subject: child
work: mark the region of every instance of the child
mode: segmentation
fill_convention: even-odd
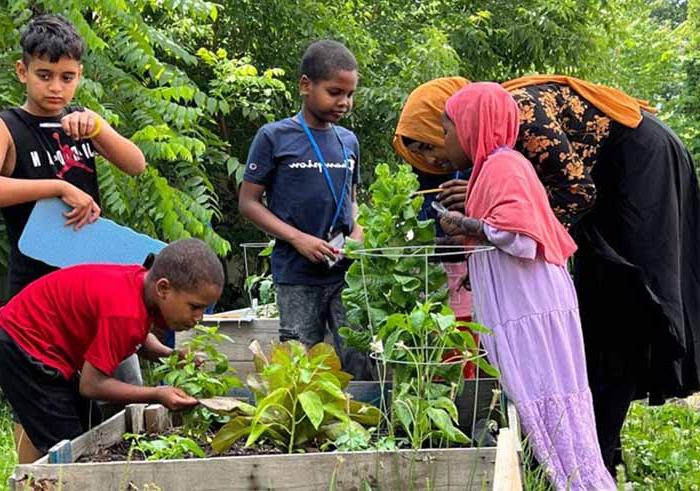
[[[444,213],[440,221],[446,234],[490,241],[495,250],[470,255],[469,264],[477,320],[492,329],[492,335],[482,336],[490,361],[501,370],[503,387],[517,408],[530,446],[557,490],[615,490],[615,485],[603,462],[597,438],[591,395],[588,385],[577,298],[565,263],[577,247],[549,206],[546,193],[529,161],[513,149],[519,130],[519,113],[515,100],[498,84],[476,83],[463,88],[447,101],[443,118],[445,133],[445,150],[450,163],[457,168],[473,167],[466,200],[466,216],[454,211]]]
[[[347,237],[361,238],[361,230],[355,222],[356,209],[355,192],[359,174],[359,143],[352,132],[335,124],[351,110],[358,77],[356,59],[346,47],[336,41],[324,40],[311,44],[303,55],[300,70],[299,90],[303,100],[302,109],[297,115],[263,126],[258,132],[251,146],[239,199],[240,213],[255,223],[259,228],[277,239],[271,262],[280,314],[280,340],[299,339],[308,347],[323,341],[327,325],[334,338],[336,348],[340,349],[341,340],[337,332],[344,322],[345,313],[341,298],[347,266],[337,257]],[[356,367],[344,366],[357,377],[362,375]],[[267,206],[261,200],[266,194]]]
[[[145,387],[123,383],[111,376],[119,363],[140,348],[142,354],[152,359],[170,355],[173,350],[161,344],[149,331],[154,322],[178,331],[190,329],[201,320],[205,308],[219,299],[225,277],[220,261],[205,243],[196,239],[183,239],[167,246],[158,254],[150,270],[137,265],[80,265],[53,272],[31,284],[0,309],[0,386],[19,419],[18,431],[26,431],[27,439],[18,439],[19,462],[31,462],[61,440],[74,438],[88,429],[92,413],[89,398],[119,403],[158,402],[173,410],[193,406],[198,402],[177,388],[165,386]]]
[[[54,269],[46,264],[23,255],[17,245],[35,201],[42,198],[59,197],[73,209],[66,214],[66,225],[73,225],[76,229],[94,221],[100,214],[98,183],[95,165],[95,151],[130,175],[140,174],[145,168],[144,156],[135,144],[118,134],[105,120],[91,110],[69,107],[80,81],[82,71],[81,58],[85,48],[84,42],[66,19],[57,15],[43,15],[33,19],[26,27],[21,35],[22,59],[16,62],[16,72],[19,79],[26,87],[26,102],[20,107],[0,112],[0,201],[10,243],[8,280],[9,295],[13,296],[31,282]]]

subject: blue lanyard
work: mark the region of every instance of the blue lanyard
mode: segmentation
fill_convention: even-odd
[[[340,198],[338,198],[327,164],[317,143],[314,137],[305,121],[301,111],[298,115],[299,121],[319,161],[324,177],[332,195],[336,208],[330,227],[330,231],[333,231],[342,210],[346,194],[345,189],[346,189],[348,173],[348,157],[347,150],[335,127],[332,128],[341,146],[343,157],[344,175]]]

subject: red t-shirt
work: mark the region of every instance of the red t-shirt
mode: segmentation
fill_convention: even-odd
[[[27,286],[0,309],[0,326],[28,354],[46,365],[58,369],[68,380],[87,361],[107,375],[111,375],[122,360],[135,352],[139,345],[143,343],[153,321],[149,316],[143,299],[146,270],[142,266],[101,264],[97,265],[81,265],[58,270],[39,279]]]

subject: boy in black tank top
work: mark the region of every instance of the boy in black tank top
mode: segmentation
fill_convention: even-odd
[[[95,220],[100,215],[99,194],[94,157],[98,153],[131,176],[145,170],[145,159],[138,147],[112,129],[104,119],[88,109],[69,107],[82,75],[81,58],[85,48],[84,42],[66,19],[56,15],[43,15],[32,19],[21,35],[22,59],[16,62],[16,72],[19,79],[26,87],[26,102],[20,107],[0,112],[0,208],[6,224],[10,246],[8,279],[11,298],[30,282],[55,269],[46,264],[23,255],[18,248],[18,242],[36,200],[57,196],[73,209],[66,213],[66,224],[78,228]]]
[[[140,174],[145,168],[145,159],[138,147],[120,135],[99,115],[87,109],[69,107],[82,75],[81,58],[85,48],[84,42],[66,19],[56,15],[43,15],[35,18],[28,24],[21,35],[22,59],[15,62],[18,79],[26,86],[26,100],[23,106],[0,112],[0,208],[7,227],[10,249],[8,280],[10,296],[14,296],[28,284],[54,269],[46,264],[23,255],[18,248],[18,242],[36,200],[52,197],[59,197],[72,209],[66,213],[66,224],[77,229],[97,219],[100,214],[98,181],[96,176],[95,155],[99,154],[129,175]],[[27,437],[20,423],[15,426],[15,435],[20,443],[19,462],[33,461],[38,453]],[[123,381],[137,384],[141,379],[137,360],[131,357],[120,365]]]

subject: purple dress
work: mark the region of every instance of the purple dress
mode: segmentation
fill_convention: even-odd
[[[547,263],[537,254],[537,243],[527,236],[498,230],[485,224],[486,236],[496,249],[468,257],[476,320],[492,330],[492,334],[481,337],[490,361],[501,371],[503,388],[516,407],[529,445],[538,461],[546,470],[549,478],[558,490],[616,490],[615,483],[603,463],[597,437],[591,395],[589,390],[577,298],[571,278],[565,267]]]

